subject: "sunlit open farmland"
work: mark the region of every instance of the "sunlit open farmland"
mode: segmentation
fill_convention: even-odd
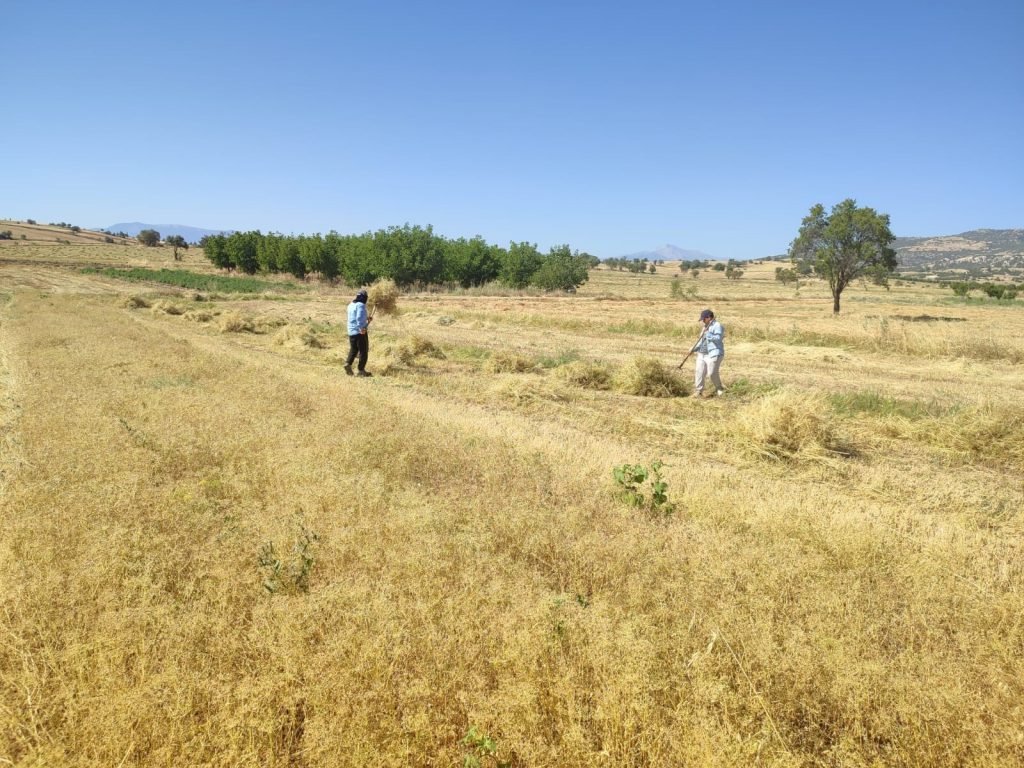
[[[377,315],[371,328],[369,380],[344,376],[344,309],[354,289],[274,278],[282,287],[248,295],[176,289],[81,271],[84,266],[213,270],[195,247],[175,263],[168,248],[19,241],[0,243],[0,627],[0,763],[21,765],[512,766],[1004,766],[1024,763],[1024,301],[963,300],[931,285],[852,286],[835,318],[826,287],[777,284],[772,263],[749,265],[739,281],[706,270],[696,278],[667,264],[651,276],[596,270],[575,296],[478,291],[402,294],[396,315]],[[702,308],[712,307],[726,328],[725,397],[706,399],[631,394],[637,373],[659,368],[669,377],[696,337]],[[631,503],[612,470],[660,462],[668,502],[653,502],[649,479]],[[692,389],[692,359],[677,381]]]

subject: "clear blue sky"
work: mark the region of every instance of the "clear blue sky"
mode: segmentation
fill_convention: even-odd
[[[6,3],[0,62],[2,172],[0,176],[0,217],[101,226],[133,221],[287,233],[363,232],[395,224],[429,224],[446,237],[481,235],[490,242],[531,241],[545,249],[560,242],[605,258],[672,244],[724,258],[750,258],[784,252],[812,204],[831,206],[848,196],[889,215],[895,235],[953,234],[972,228],[1024,228],[1024,2],[987,0],[940,2],[620,2],[584,1],[290,2],[51,2]]]

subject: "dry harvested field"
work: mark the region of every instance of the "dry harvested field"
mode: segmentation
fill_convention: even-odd
[[[0,248],[0,764],[51,766],[1011,766],[1024,760],[1024,304],[961,300],[932,286],[851,287],[836,318],[822,286],[784,287],[773,280],[774,264],[751,265],[738,282],[710,272],[681,278],[673,299],[671,265],[642,277],[597,269],[576,296],[410,293],[371,326],[370,380],[345,377],[339,363],[348,346],[341,325],[352,289],[311,284],[249,298],[129,282],[80,271],[83,265],[162,266],[211,271],[195,248],[173,266],[168,253],[128,246],[11,243]],[[638,394],[653,379],[684,393],[693,384],[670,376],[698,331],[697,314],[710,305],[727,328],[726,396],[706,400]],[[668,502],[630,505],[612,475],[615,467],[661,462]]]

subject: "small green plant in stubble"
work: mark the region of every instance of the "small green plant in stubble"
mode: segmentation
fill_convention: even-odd
[[[496,740],[488,734],[472,725],[460,743],[470,751],[463,757],[462,768],[507,768],[511,767],[511,762],[498,759],[498,746]]]
[[[653,460],[649,468],[642,464],[626,464],[613,468],[613,476],[624,501],[636,508],[645,510],[656,517],[668,517],[675,512],[675,504],[667,498],[668,484],[660,473],[664,463],[660,460]]]
[[[262,585],[269,595],[306,593],[309,591],[309,580],[315,561],[313,549],[320,536],[308,527],[301,516],[296,520],[294,538],[290,553],[284,559],[278,554],[273,541],[264,542],[259,551],[257,562],[264,575]]]

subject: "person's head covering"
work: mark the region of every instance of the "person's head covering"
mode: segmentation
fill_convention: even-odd
[[[714,319],[714,313],[709,309],[704,309],[700,314],[700,321],[703,321],[707,319]]]
[[[356,295],[354,301],[362,303],[366,303],[368,299],[368,293],[364,290],[360,290]]]

